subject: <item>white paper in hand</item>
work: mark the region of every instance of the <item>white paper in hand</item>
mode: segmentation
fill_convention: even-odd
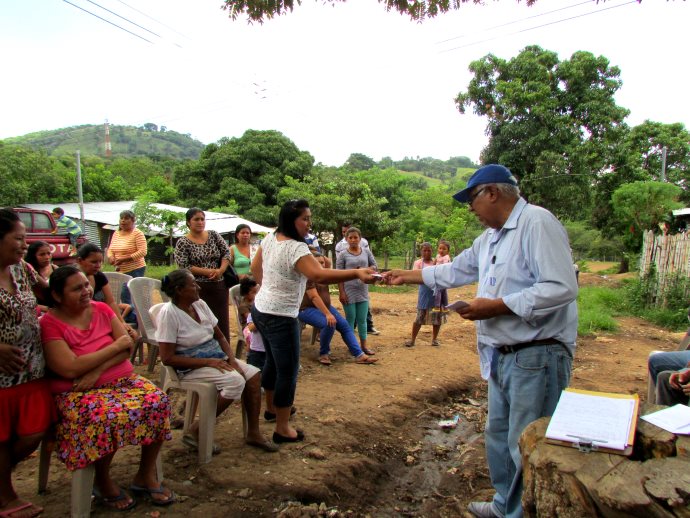
[[[451,311],[457,311],[460,309],[470,305],[466,302],[461,300],[454,302],[445,307],[446,310]]]

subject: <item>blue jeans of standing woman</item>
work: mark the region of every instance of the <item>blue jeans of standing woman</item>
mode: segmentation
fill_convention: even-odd
[[[345,318],[332,305],[328,307],[330,313],[336,318],[336,327],[328,326],[326,317],[319,309],[312,307],[300,311],[298,318],[306,324],[311,325],[320,330],[320,356],[327,355],[330,353],[330,344],[334,335],[337,330],[341,335],[350,352],[355,358],[361,356],[363,353],[358,343],[355,335],[351,327]]]
[[[572,363],[572,356],[562,344],[529,346],[514,353],[502,354],[496,349],[492,360],[488,397],[488,417],[485,429],[485,444],[492,485],[496,491],[493,502],[498,511],[507,518],[522,518],[521,496],[522,492],[522,468],[518,440],[526,426],[540,417],[552,416],[562,390],[568,386]]]
[[[358,333],[360,340],[366,340],[368,328],[367,325],[368,300],[364,301],[343,305],[347,321],[352,329],[357,328]]]
[[[275,406],[279,408],[285,408],[293,406],[299,368],[301,326],[297,318],[281,316],[264,313],[252,306],[251,311],[252,319],[263,340],[266,351],[266,360],[262,371],[261,386],[266,390],[274,391],[273,401]]]

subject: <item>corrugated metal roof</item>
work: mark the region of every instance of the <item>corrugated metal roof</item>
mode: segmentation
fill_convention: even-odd
[[[119,213],[125,210],[131,210],[136,201],[119,201],[115,202],[92,202],[83,204],[85,220],[98,223],[111,230],[116,230],[119,225]],[[235,215],[205,211],[206,219],[206,229],[216,231],[222,234],[234,233],[237,226],[242,223],[249,225],[253,233],[268,233],[275,229],[263,226]],[[51,211],[56,207],[61,207],[69,218],[77,220],[81,219],[79,203],[52,204],[24,204],[23,207]],[[185,213],[189,208],[164,204],[154,203],[155,207],[176,212]],[[174,232],[175,238],[184,235],[186,231]]]
[[[690,208],[682,208],[684,209],[672,210],[673,216],[685,216],[690,215]]]

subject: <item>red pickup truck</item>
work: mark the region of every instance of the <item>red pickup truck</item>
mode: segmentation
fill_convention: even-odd
[[[66,232],[58,233],[52,233],[57,226],[51,213],[43,210],[24,208],[14,208],[13,210],[17,213],[26,228],[26,240],[28,244],[38,241],[45,241],[50,245],[53,263],[59,265],[74,263],[76,260],[71,249],[70,241]],[[77,242],[78,246],[86,242],[86,237],[83,235],[78,238]]]

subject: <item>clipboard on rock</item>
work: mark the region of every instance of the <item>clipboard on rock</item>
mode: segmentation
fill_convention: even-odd
[[[621,394],[589,391],[569,388],[563,391],[546,431],[546,442],[559,445],[574,447],[584,452],[598,451],[627,456],[632,453],[639,408],[639,397],[635,394]]]

